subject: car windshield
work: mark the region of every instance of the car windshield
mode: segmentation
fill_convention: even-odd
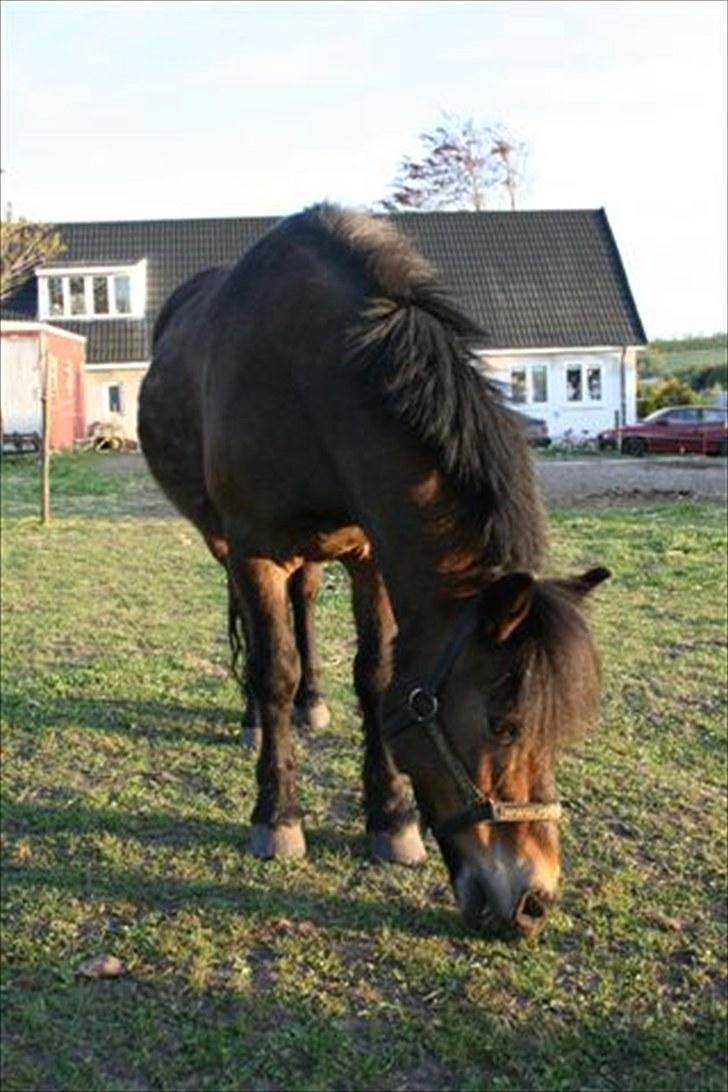
[[[648,423],[653,422],[665,416],[668,411],[664,408],[654,411],[650,414],[644,418],[638,423]]]

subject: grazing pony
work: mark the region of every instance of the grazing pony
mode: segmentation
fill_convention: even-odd
[[[215,271],[183,288],[196,302],[179,306],[179,343],[200,362],[188,384],[198,410],[204,481],[198,502],[210,508],[250,637],[249,674],[260,708],[263,739],[257,766],[258,793],[252,816],[251,849],[258,857],[299,856],[306,852],[291,733],[291,713],[302,669],[287,610],[287,581],[305,563],[339,559],[350,573],[358,643],[353,672],[365,733],[364,799],[371,851],[376,859],[415,863],[426,852],[408,802],[402,773],[409,776],[422,816],[439,843],[464,919],[499,934],[531,935],[539,929],[558,890],[560,865],[554,768],[561,745],[596,719],[599,693],[598,659],[580,608],[580,600],[610,574],[601,567],[569,579],[536,579],[545,551],[545,525],[532,459],[522,428],[478,367],[471,349],[482,333],[455,307],[416,248],[388,222],[322,204],[283,220],[230,270]],[[143,447],[163,408],[145,389],[146,410],[140,420]],[[176,430],[182,459],[186,431],[168,419],[161,431]],[[156,383],[154,364],[144,386]]]

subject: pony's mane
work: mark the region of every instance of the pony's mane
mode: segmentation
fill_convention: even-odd
[[[520,742],[527,744],[534,753],[562,748],[573,742],[594,726],[598,716],[600,676],[599,661],[577,600],[556,580],[543,580],[536,583],[530,612],[515,638],[518,646],[514,676],[518,686],[520,703],[528,712]]]
[[[475,355],[473,346],[484,341],[484,331],[456,307],[413,242],[387,221],[325,204],[315,206],[293,219],[330,241],[366,271],[368,305],[351,337],[353,356],[384,403],[437,454],[443,471],[460,495],[462,506],[483,538],[484,562],[493,567],[538,569],[545,547],[544,518],[533,462],[522,425],[506,406]]]

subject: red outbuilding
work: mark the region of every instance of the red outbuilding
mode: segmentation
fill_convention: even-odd
[[[83,439],[86,431],[84,395],[84,379],[86,339],[78,334],[43,323],[11,320],[0,323],[0,406],[2,417],[2,440],[4,449],[40,445],[42,434],[42,398],[47,376],[47,388],[49,400],[49,429],[50,447],[55,450],[73,447],[74,441]]]

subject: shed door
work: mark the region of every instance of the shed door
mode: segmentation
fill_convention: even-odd
[[[39,339],[34,336],[17,336],[7,335],[1,339],[2,360],[0,366],[0,402],[2,413],[2,429],[3,433],[42,431],[39,349]]]

